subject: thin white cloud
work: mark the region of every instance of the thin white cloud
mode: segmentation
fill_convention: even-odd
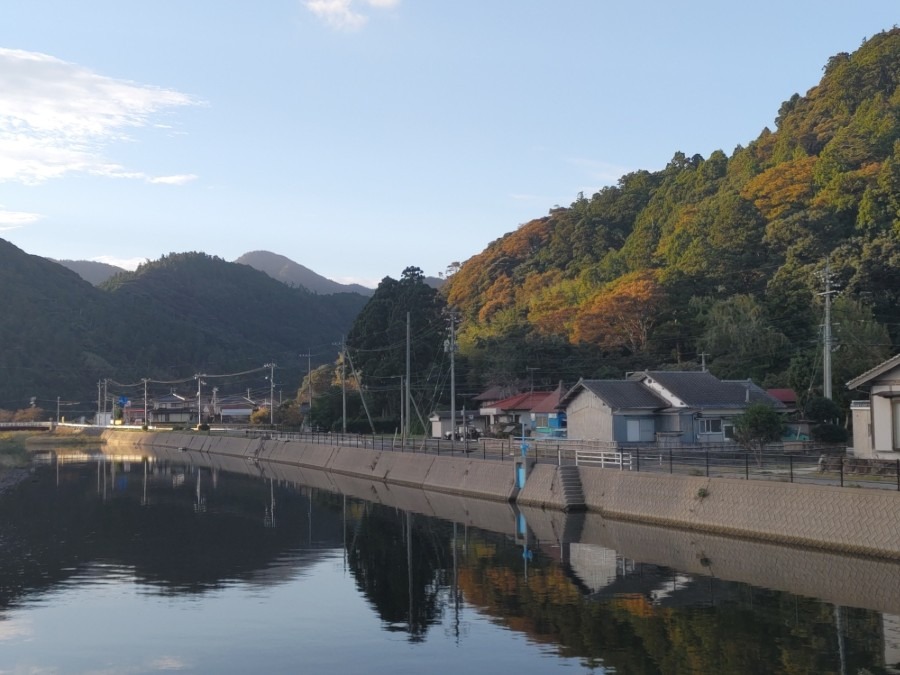
[[[43,217],[41,214],[7,210],[0,204],[0,231],[6,231],[16,229],[33,223],[39,220]]]
[[[615,185],[622,176],[632,171],[632,169],[601,161],[583,158],[569,158],[569,163],[580,167],[586,170],[589,176],[594,180],[603,185]]]
[[[181,92],[105,77],[85,68],[42,53],[0,48],[0,182],[13,181],[33,185],[71,173],[85,173],[102,176],[151,179],[144,172],[127,170],[103,157],[103,150],[110,143],[129,139],[129,132],[157,124],[154,118],[172,108],[200,103]]]
[[[178,185],[183,185],[195,180],[199,177],[194,174],[181,174],[183,175],[162,176],[147,179],[149,183],[155,184]]]
[[[391,9],[399,5],[400,0],[303,0],[306,8],[329,26],[338,30],[353,31],[361,29],[367,22],[369,17],[364,11],[366,7],[378,10]]]

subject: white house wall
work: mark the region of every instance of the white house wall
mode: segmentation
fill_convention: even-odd
[[[877,394],[882,393],[896,392],[900,396],[900,384],[880,384],[872,387],[872,395],[870,399],[871,414],[873,427],[874,445],[875,450],[881,452],[897,451],[900,439],[895,438],[895,428],[896,422],[893,418],[893,399]]]
[[[860,403],[854,402],[851,411],[852,415],[853,435],[853,454],[858,457],[865,458],[874,458],[876,453],[873,453],[871,412],[867,401],[865,407]]]
[[[586,389],[582,389],[568,405],[566,409],[567,417],[568,438],[582,440],[596,440],[613,441],[612,410],[595,395]]]

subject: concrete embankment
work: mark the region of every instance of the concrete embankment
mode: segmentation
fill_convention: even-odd
[[[770,542],[802,546],[843,553],[900,559],[900,492],[782,483],[776,481],[719,479],[579,467],[586,509],[605,517]],[[106,433],[107,446],[124,449],[142,445],[195,451],[240,461],[257,460],[322,470],[338,476],[351,476],[372,482],[407,486],[440,493],[462,495],[560,511],[567,507],[558,466],[529,464],[526,485],[516,490],[513,463],[279,441],[215,436],[190,433]]]

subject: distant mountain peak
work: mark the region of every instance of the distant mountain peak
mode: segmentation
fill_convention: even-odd
[[[358,284],[342,284],[322,276],[282,255],[267,251],[258,250],[246,253],[237,258],[234,262],[252,267],[289,286],[301,286],[312,292],[325,295],[339,293],[355,293],[366,296],[371,296],[375,290]]]
[[[122,268],[105,263],[85,260],[53,260],[57,263],[69,269],[77,274],[83,279],[95,286],[99,285],[115,275],[127,271]]]

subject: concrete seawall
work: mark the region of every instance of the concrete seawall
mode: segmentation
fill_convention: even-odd
[[[609,518],[709,533],[850,554],[900,559],[900,492],[772,482],[683,476],[582,467],[578,468],[587,509]],[[256,460],[325,471],[336,476],[351,476],[377,484],[399,485],[439,493],[514,503],[523,507],[558,510],[566,508],[558,466],[530,463],[525,488],[516,490],[513,463],[292,442],[171,432],[109,432],[103,437],[110,450],[132,450],[141,446],[193,451],[245,463]]]

